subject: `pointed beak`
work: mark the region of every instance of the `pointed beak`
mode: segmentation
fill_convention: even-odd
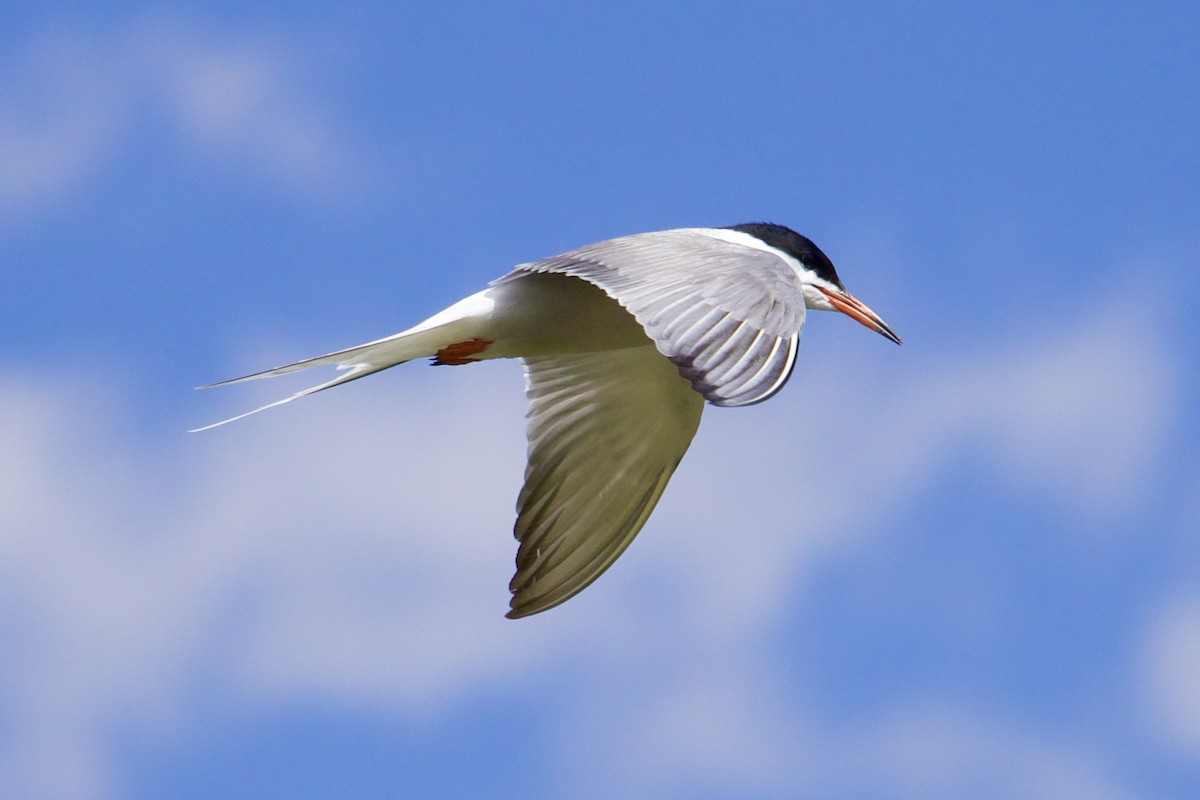
[[[901,339],[882,318],[863,303],[847,292],[840,292],[822,287],[818,287],[822,293],[826,296],[835,309],[849,316],[869,328],[879,333],[899,345],[903,343]]]

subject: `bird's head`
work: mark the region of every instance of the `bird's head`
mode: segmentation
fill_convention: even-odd
[[[847,291],[842,283],[832,262],[810,239],[784,226],[767,223],[752,223],[732,227],[755,236],[769,245],[780,250],[798,261],[801,267],[799,274],[806,308],[841,312],[899,345],[903,342],[881,317]]]

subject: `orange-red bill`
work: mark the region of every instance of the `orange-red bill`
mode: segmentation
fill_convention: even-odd
[[[863,303],[847,292],[840,292],[818,287],[826,296],[835,309],[847,315],[899,345],[903,343],[901,339],[882,318]]]

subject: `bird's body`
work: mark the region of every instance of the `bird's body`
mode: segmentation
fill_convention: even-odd
[[[705,401],[726,407],[762,402],[780,389],[791,373],[807,307],[842,311],[896,342],[901,341],[880,318],[846,292],[829,260],[809,240],[779,225],[751,224],[727,228],[688,228],[621,237],[520,266],[488,287],[405,331],[383,339],[224,383],[263,378],[323,365],[335,365],[344,372],[332,380],[271,404],[267,408],[418,358],[431,357],[436,364],[459,365],[490,358],[522,358],[527,375],[529,457],[515,531],[519,544],[509,617],[530,615],[561,603],[591,583],[620,555],[647,520],[696,431]]]

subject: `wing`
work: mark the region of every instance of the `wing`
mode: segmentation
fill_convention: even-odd
[[[782,388],[792,370],[806,311],[799,276],[785,256],[745,233],[719,229],[692,228],[638,234],[597,243],[541,261],[521,265],[498,283],[532,272],[554,272],[576,276],[598,286],[628,310],[695,389],[716,406],[741,406],[763,401]]]
[[[622,553],[647,520],[696,432],[703,408],[703,400],[660,353],[648,346],[593,353],[524,359],[530,404],[528,428],[529,453],[524,486],[519,497],[515,535],[519,542],[509,618],[541,612],[568,599],[594,581]]]

